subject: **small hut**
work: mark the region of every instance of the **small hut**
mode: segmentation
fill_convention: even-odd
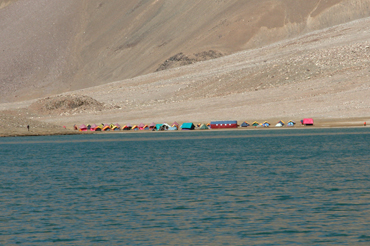
[[[211,124],[210,128],[213,129],[231,128],[237,128],[238,126],[237,121],[235,120],[229,120],[225,121],[211,121],[211,123],[209,124]]]

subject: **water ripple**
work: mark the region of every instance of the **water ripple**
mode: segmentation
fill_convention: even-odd
[[[342,245],[368,245],[370,238],[370,224],[368,218],[370,207],[370,171],[368,166],[370,137],[368,129],[328,129],[322,130],[264,131],[226,131],[151,134],[120,134],[15,138],[0,139],[1,173],[0,196],[0,245],[18,244],[33,245],[202,245],[319,245],[323,244]]]

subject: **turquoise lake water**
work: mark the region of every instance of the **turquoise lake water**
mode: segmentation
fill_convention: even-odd
[[[370,127],[342,129],[313,129],[183,132],[162,132],[65,136],[0,138],[0,245],[246,245],[370,245]]]

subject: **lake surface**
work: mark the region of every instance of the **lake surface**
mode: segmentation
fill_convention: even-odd
[[[370,245],[370,127],[342,129],[305,129],[230,131],[162,132],[65,136],[0,138],[0,245],[246,245]]]

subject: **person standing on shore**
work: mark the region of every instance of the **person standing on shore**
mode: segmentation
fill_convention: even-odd
[[[27,126],[28,132],[30,128],[30,127],[28,124]]]

